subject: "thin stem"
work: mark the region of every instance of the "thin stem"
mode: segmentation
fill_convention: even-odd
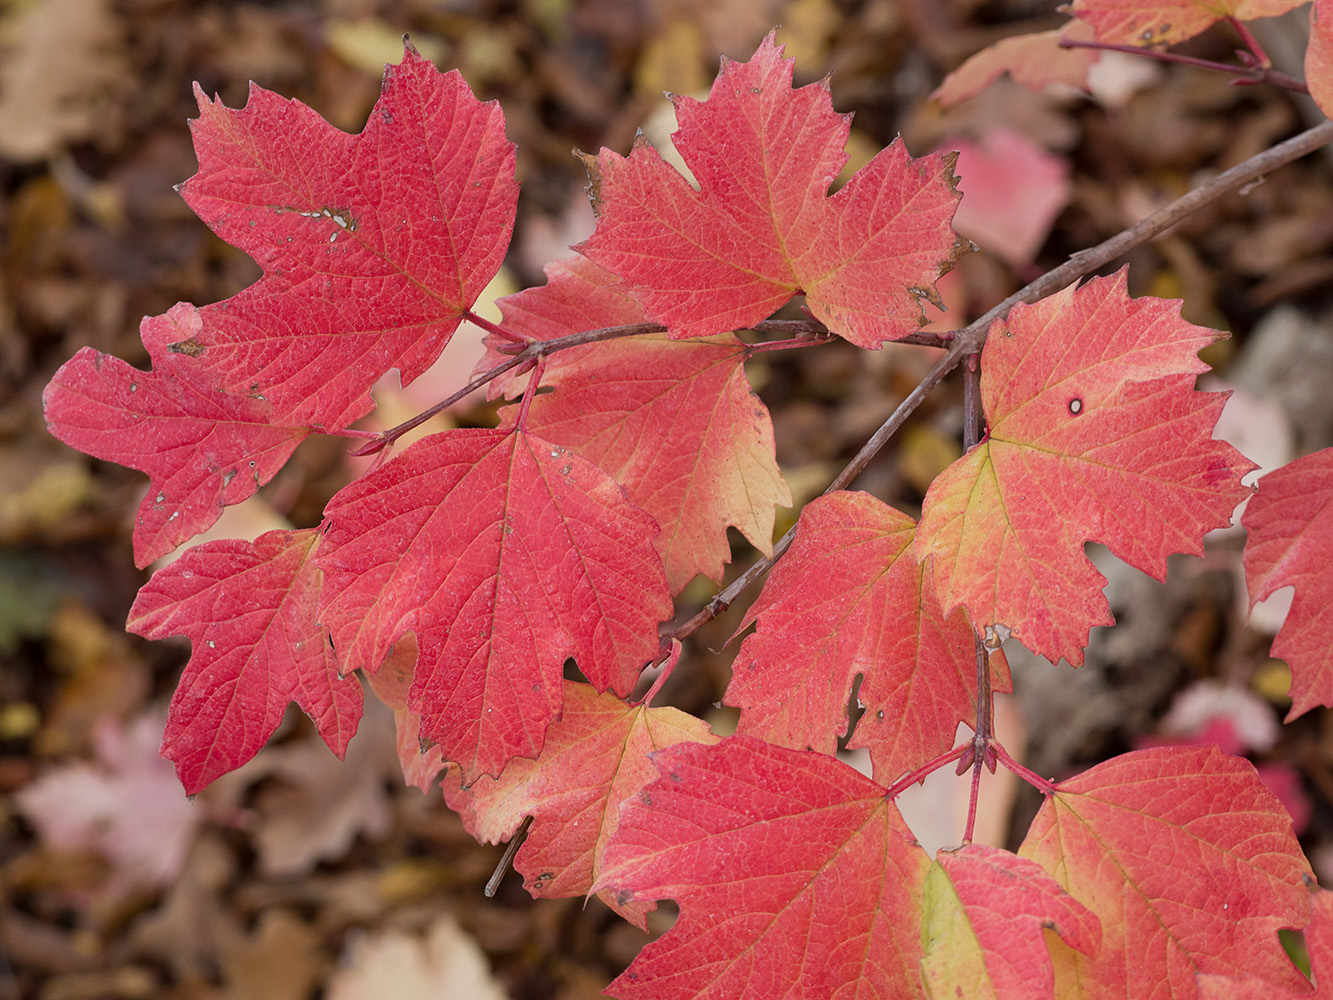
[[[493,898],[498,890],[499,886],[510,867],[516,854],[526,840],[533,820],[533,816],[527,815],[523,820],[517,831],[508,843],[496,868],[484,888],[484,895],[488,898]]]
[[[476,378],[454,393],[426,410],[390,429],[375,435],[371,442],[351,452],[352,456],[362,456],[379,452],[403,435],[456,403],[463,398],[500,375],[521,365],[532,364],[532,359],[525,352],[517,356]]]
[[[533,367],[536,361],[558,351],[588,344],[644,334],[665,331],[661,325],[645,323],[589,330],[545,341],[528,341],[525,345],[513,344],[514,356],[509,360],[472,379],[468,384],[426,410],[392,428],[374,435],[374,441],[350,453],[356,456],[372,454],[391,444],[403,435],[505,373],[521,366]],[[500,353],[510,353],[505,347],[499,347]]]
[[[549,355],[565,349],[634,336],[666,332],[666,327],[660,324],[647,322],[592,329],[548,340],[530,340],[521,345],[501,345],[494,348],[500,353],[522,356],[526,355],[532,358]]]
[[[531,339],[509,330],[481,316],[470,309],[464,311],[463,318],[490,333],[517,344],[527,344]]]
[[[993,692],[991,688],[989,653],[980,635],[974,634],[977,693],[974,732],[971,742],[972,751],[971,762],[973,773],[968,818],[963,843],[972,842],[977,810],[982,767],[988,767],[994,774],[996,757],[994,735]]]
[[[1052,794],[1055,789],[1055,783],[1042,777],[1035,772],[1018,763],[998,744],[991,744],[994,754],[999,763],[1025,781],[1046,795]]]
[[[1271,68],[1272,63],[1259,41],[1253,34],[1245,23],[1233,16],[1225,18],[1236,31],[1253,56],[1257,61],[1256,66],[1265,69]]]
[[[529,380],[523,394],[518,415],[515,421],[515,426],[524,429],[532,401],[535,395],[545,368],[546,356],[541,356],[536,360]]]
[[[982,765],[981,756],[974,756],[973,762],[968,814],[962,844],[972,844],[978,807]]]
[[[969,451],[978,444],[981,438],[981,430],[984,418],[980,397],[980,353],[974,352],[968,355],[967,362],[963,369],[963,387],[964,417],[963,438],[964,452]]]
[[[1228,193],[1260,178],[1275,169],[1333,142],[1333,122],[1326,121],[1266,150],[1219,174],[1154,213],[1094,247],[1075,253],[1063,264],[1047,272],[1012,295],[957,333],[958,341],[974,343],[976,349],[984,344],[986,333],[994,320],[1004,318],[1016,304],[1034,302],[1068,285],[1159,235],[1190,215]]]
[[[759,333],[782,335],[799,341],[803,336],[817,337],[830,335],[829,329],[817,320],[768,320],[755,324],[749,328]],[[897,339],[892,343],[907,343],[935,347],[946,347],[954,338],[954,331],[920,332],[910,334]],[[751,347],[760,347],[765,345],[756,344]],[[804,346],[799,343],[795,346]]]
[[[981,636],[974,632],[976,682],[977,696],[971,759],[972,776],[968,816],[962,843],[972,843],[977,812],[982,768],[988,763],[994,768],[994,756],[988,752],[994,731],[993,718],[993,699],[990,684],[989,655]],[[964,407],[963,438],[964,450],[969,451],[978,445],[981,439],[984,416],[982,408],[980,386],[981,380],[980,353],[974,352],[968,355],[963,370]]]
[[[654,323],[641,323],[593,329],[543,341],[525,340],[469,311],[467,318],[510,342],[494,348],[500,353],[514,355],[511,359],[478,376],[450,396],[411,418],[383,432],[351,431],[337,432],[347,436],[369,438],[369,443],[350,453],[356,457],[378,453],[408,432],[500,376],[522,365],[530,367],[537,360],[566,349],[623,338],[666,332],[666,326]],[[764,344],[750,345],[750,353],[784,347],[801,347],[832,340],[832,334],[818,321],[794,320],[778,320],[759,323],[750,328],[762,333],[786,333],[795,335],[789,343],[770,346]],[[939,347],[952,342],[953,332],[912,334],[899,342]]]
[[[782,340],[764,341],[748,346],[746,353],[747,357],[760,353],[768,351],[795,349],[826,344],[831,342],[834,338],[833,334],[825,332],[818,334],[810,334]]]
[[[683,648],[679,641],[664,639],[665,649],[649,668],[665,663],[663,667],[644,696],[631,705],[648,705],[660,690],[674,670],[679,661]]]
[[[958,759],[971,750],[972,746],[970,741],[960,745],[928,762],[897,781],[886,790],[885,798],[892,800],[915,784],[923,780],[932,773],[951,762]]]
[[[826,326],[818,321],[811,319],[799,319],[795,320],[767,320],[759,323],[750,328],[757,332],[788,337],[799,337],[803,335],[814,335],[825,334],[829,332]]]
[[[1267,64],[1251,66],[1228,64],[1140,46],[1069,39],[1062,38],[1059,43],[1061,48],[1086,48],[1122,52],[1154,59],[1158,61],[1179,64],[1235,76],[1241,78],[1235,82],[1251,84],[1265,83],[1295,92],[1309,94],[1308,87],[1304,81],[1272,69]]]

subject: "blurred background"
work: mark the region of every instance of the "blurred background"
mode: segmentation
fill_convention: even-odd
[[[184,641],[150,644],[122,632],[128,607],[146,575],[133,568],[128,535],[146,477],[75,453],[45,434],[40,394],[56,368],[85,344],[146,366],[137,324],[179,301],[206,303],[230,296],[259,276],[249,258],[217,240],[172,190],[196,169],[187,121],[197,113],[191,85],[240,107],[252,82],[307,103],[341,129],[359,132],[404,34],[441,68],[459,68],[480,97],[502,102],[522,188],[512,252],[488,299],[543,281],[541,267],[591,230],[584,171],[571,149],[627,151],[637,129],[664,145],[674,125],[663,91],[703,95],[723,54],[743,61],[776,25],[802,84],[830,75],[835,108],[854,113],[849,173],[900,133],[913,154],[957,148],[964,200],[957,227],[982,247],[941,284],[950,311],[937,328],[958,327],[1072,252],[1115,234],[1200,181],[1316,121],[1310,104],[1283,92],[1130,56],[1103,58],[1090,96],[1062,90],[1035,95],[1004,81],[946,113],[928,95],[967,56],[1005,35],[1058,27],[1054,4],[1016,0],[333,0],[309,3],[148,0],[0,0],[0,1000],[167,997],[263,1000],[509,996],[523,1000],[593,998],[648,939],[593,900],[531,900],[512,874],[492,901],[481,895],[500,848],[476,845],[441,800],[402,785],[388,713],[371,708],[344,764],[336,762],[295,709],[260,757],[189,802],[158,752],[166,704],[189,650]],[[1179,560],[1162,586],[1093,547],[1121,628],[1095,631],[1088,665],[1076,672],[1011,650],[1018,692],[1002,709],[1008,748],[1041,774],[1060,775],[1149,742],[1210,740],[1252,757],[1291,811],[1318,872],[1333,879],[1333,724],[1323,711],[1283,728],[1287,672],[1266,653],[1283,611],[1280,600],[1246,623],[1238,531],[1221,531],[1203,560]],[[1327,157],[1294,163],[1197,215],[1129,258],[1131,292],[1183,298],[1185,318],[1234,334],[1208,351],[1212,388],[1235,389],[1222,432],[1265,469],[1333,443],[1333,198]],[[779,459],[800,503],[817,494],[930,367],[931,349],[893,346],[871,354],[839,344],[754,361],[749,374],[773,414]],[[915,515],[931,478],[960,453],[960,389],[944,385],[857,484]],[[247,537],[279,524],[317,525],[324,502],[354,471],[339,440],[311,439],[257,499],[231,511],[216,534]],[[718,709],[744,600],[697,637],[673,679],[672,701],[727,730],[731,716]],[[403,394],[389,378],[376,396],[395,422],[465,380],[477,354],[475,333],[462,332],[436,371]],[[1015,846],[1037,800],[998,782],[984,791],[990,841]],[[1307,10],[1256,27],[1278,67],[1299,76]],[[946,820],[939,844],[961,835],[948,798],[968,783],[951,782],[917,816]],[[1184,47],[1192,55],[1227,60],[1238,39],[1219,26]],[[485,424],[491,411],[466,403],[446,420]],[[698,580],[681,601],[697,607],[714,589]],[[755,556],[733,535],[740,570]],[[672,921],[665,907],[649,925],[658,934]]]

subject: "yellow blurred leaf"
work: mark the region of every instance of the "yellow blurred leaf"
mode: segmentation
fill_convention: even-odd
[[[1290,701],[1291,672],[1289,666],[1282,660],[1270,659],[1255,670],[1251,680],[1251,688],[1264,699],[1273,704],[1284,705]]]
[[[826,65],[830,43],[842,19],[842,15],[832,0],[787,0],[782,9],[776,42],[786,45],[785,57],[795,59],[796,65],[804,75],[811,75],[821,71]]]
[[[377,17],[349,21],[339,20],[330,22],[326,29],[326,40],[331,50],[348,65],[379,76],[387,63],[397,63],[402,59],[404,48],[404,30]],[[412,34],[411,42],[422,55],[438,64],[448,54],[448,46],[443,40],[427,35]]]
[[[635,89],[641,93],[657,95],[666,92],[686,94],[708,89],[709,81],[703,69],[704,40],[700,28],[692,21],[674,20],[662,31],[650,39],[639,59],[634,75]]]
[[[961,446],[954,437],[945,435],[929,427],[913,426],[904,431],[898,458],[898,468],[901,475],[919,492],[924,494],[935,477],[962,454]]]

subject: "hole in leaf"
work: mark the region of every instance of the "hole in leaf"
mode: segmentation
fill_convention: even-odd
[[[1075,398],[1070,400],[1068,407],[1071,414],[1077,415],[1081,413],[1083,409],[1083,401],[1079,398]]]

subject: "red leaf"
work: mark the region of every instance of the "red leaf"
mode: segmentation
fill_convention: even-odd
[[[1251,607],[1283,587],[1294,586],[1295,595],[1290,612],[1272,644],[1272,655],[1286,660],[1292,670],[1290,721],[1317,705],[1333,705],[1333,645],[1328,638],[1333,627],[1333,580],[1328,569],[1333,561],[1333,449],[1326,449],[1303,457],[1262,477],[1256,493],[1241,518],[1248,535],[1244,560]]]
[[[857,698],[866,707],[848,746],[870,748],[876,779],[886,783],[952,747],[958,723],[975,720],[976,664],[974,633],[962,611],[944,619],[930,586],[922,587],[922,569],[911,554],[916,522],[866,493],[840,492],[811,501],[802,511],[792,548],[776,567],[740,629],[758,619],[758,630],[742,643],[724,701],[742,708],[739,730],[791,748],[833,753],[847,728],[848,705],[855,675],[864,676]],[[996,678],[998,690],[1009,690],[1007,670]]]
[[[1279,15],[1299,6],[1307,0],[1074,0],[1070,12],[1094,26],[1098,42],[1133,45],[1146,47],[1172,45],[1201,33],[1217,21],[1227,18],[1246,20]]]
[[[54,436],[87,454],[147,473],[151,483],[138,511],[133,538],[135,561],[142,568],[215,523],[224,507],[244,501],[275,475],[310,429],[270,423],[271,406],[263,400],[223,392],[214,377],[188,356],[170,351],[168,345],[195,335],[201,326],[197,309],[180,303],[165,314],[141,321],[141,337],[153,364],[147,373],[91,348],[83,348],[53,376],[43,395],[47,427]]]
[[[1302,881],[1313,879],[1282,804],[1260,784],[1252,764],[1211,747],[1146,749],[1119,756],[1058,785],[1032,824],[1020,852],[1052,874],[1062,887],[1101,918],[1103,939],[1097,957],[1076,956],[1061,944],[1051,943],[1056,971],[1056,994],[1102,998],[1195,996],[1194,973],[1252,974],[1291,990],[1304,980],[1285,955],[1276,933],[1280,927],[1303,927],[1309,915],[1309,894]]]
[[[1215,975],[1200,975],[1197,979],[1199,1000],[1331,1000],[1333,996],[1333,892],[1316,888],[1312,896],[1312,912],[1310,924],[1306,927],[1304,935],[1316,988],[1311,993],[1308,982],[1292,990],[1280,990],[1271,983],[1257,976],[1247,975],[1239,979]]]
[[[995,848],[973,844],[954,851],[941,851],[926,880],[924,902],[925,956],[921,965],[930,996],[1025,1000],[1031,997],[1053,995],[1054,973],[1042,929],[1052,929],[1069,947],[1094,957],[1100,948],[1101,930],[1098,919],[1035,863]]]
[[[982,357],[981,396],[990,431],[985,440],[935,479],[925,499],[915,547],[918,558],[931,557],[936,590],[947,613],[962,604],[977,627],[1004,625],[1033,652],[1079,665],[1091,626],[1114,622],[1101,590],[1106,582],[1081,551],[1087,541],[1102,541],[1121,559],[1161,580],[1171,553],[1201,554],[1206,531],[1229,524],[1230,513],[1249,491],[1238,480],[1254,467],[1230,445],[1210,438],[1227,394],[1194,392],[1194,375],[1207,369],[1195,353],[1222,334],[1181,321],[1177,303],[1153,298],[1128,299],[1123,271],[1014,310],[992,326]]]
[[[310,557],[322,545],[317,530],[267,532],[252,543],[234,540],[205,542],[186,551],[178,560],[158,571],[140,591],[130,612],[127,629],[152,640],[179,634],[191,638],[192,654],[170,706],[161,753],[176,764],[177,773],[188,794],[194,794],[216,778],[251,759],[274,732],[289,701],[295,701],[310,716],[325,743],[341,758],[362,714],[361,684],[338,676],[327,634],[315,619],[321,577]]]
[[[631,707],[610,694],[598,694],[585,684],[564,682],[564,715],[548,729],[545,744],[537,760],[514,760],[498,779],[483,777],[464,790],[458,771],[452,768],[443,780],[445,798],[477,840],[495,844],[511,838],[526,815],[535,817],[528,836],[514,860],[514,867],[525,876],[525,886],[534,897],[587,896],[601,870],[603,850],[619,825],[620,805],[635,796],[656,774],[648,754],[679,742],[716,743],[706,723],[674,708]],[[642,929],[653,903],[641,901],[620,905],[614,894],[603,890],[598,895],[622,916]]]
[[[1305,57],[1304,67],[1306,82],[1312,98],[1327,117],[1333,109],[1333,0],[1315,0],[1311,9],[1310,38]]]
[[[308,107],[253,85],[245,108],[233,111],[197,92],[201,116],[192,122],[200,170],[179,189],[189,204],[219,236],[250,254],[265,271],[260,281],[224,302],[204,308],[203,331],[177,348],[198,355],[232,391],[263,395],[282,419],[340,429],[370,409],[369,387],[393,366],[407,385],[434,362],[469,308],[502,263],[511,232],[517,189],[513,179],[514,147],[506,139],[499,105],[478,102],[456,70],[443,75],[409,46],[401,64],[385,68],[383,91],[362,133],[354,137],[335,129]]]
[[[328,542],[318,561],[327,575],[321,613],[344,663],[374,671],[400,637],[414,631],[420,648],[408,707],[422,715],[421,736],[439,743],[445,759],[460,764],[469,783],[483,773],[497,775],[514,756],[536,757],[548,723],[559,715],[561,670],[570,656],[595,687],[625,695],[659,647],[657,626],[672,610],[661,562],[651,544],[657,528],[605,473],[566,449],[523,433],[476,429],[433,434],[337,494],[327,506]]]
[[[618,997],[663,1000],[723,996],[737,1000],[842,996],[913,997],[919,995],[922,948],[920,897],[929,862],[881,787],[830,756],[783,749],[748,737],[732,737],[712,747],[683,743],[655,754],[654,762],[662,776],[622,809],[619,830],[605,852],[605,869],[595,888],[614,890],[622,901],[674,898],[682,912],[672,931],[648,946],[606,992]]]
[[[624,488],[629,499],[652,515],[662,529],[656,541],[674,593],[700,573],[719,583],[731,554],[725,531],[733,525],[760,551],[771,555],[775,506],[791,504],[791,495],[776,462],[772,426],[766,406],[753,394],[743,369],[747,347],[730,333],[713,338],[681,342],[656,334],[571,349],[552,356],[541,382],[557,391],[534,398],[527,425],[535,435],[570,448],[611,475]],[[530,327],[541,329],[544,339],[589,329],[645,321],[641,310],[611,275],[585,259],[548,267],[548,284],[503,300],[507,324],[512,313],[518,321],[509,328],[527,333]],[[518,409],[508,409],[506,423]]]
[[[978,94],[1006,72],[1018,83],[1032,91],[1039,91],[1056,82],[1088,91],[1088,71],[1101,57],[1099,50],[1084,47],[1062,48],[1059,43],[1063,37],[1090,42],[1095,35],[1087,23],[1075,19],[1061,29],[1006,38],[989,46],[967,59],[960,67],[949,74],[931,96],[943,106],[949,107]]]
[[[598,220],[595,233],[576,249],[629,282],[650,317],[666,324],[675,339],[742,329],[765,318],[801,291],[812,314],[841,336],[868,349],[914,332],[924,321],[919,300],[939,301],[932,285],[965,249],[948,225],[958,202],[949,158],[936,154],[914,161],[897,139],[830,198],[826,194],[844,164],[850,117],[833,112],[827,81],[792,90],[792,66],[769,34],[748,64],[725,60],[707,101],[673,97],[680,128],[673,141],[700,184],[698,192],[640,138],[627,159],[604,149],[597,157],[586,156]]]

